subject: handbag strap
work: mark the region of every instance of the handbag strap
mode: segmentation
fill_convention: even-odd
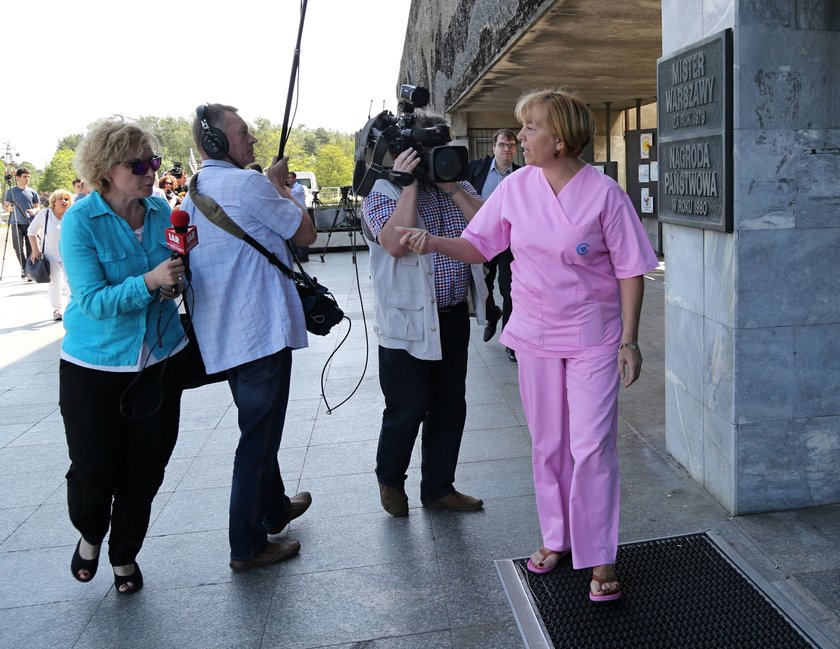
[[[44,234],[41,242],[44,249],[41,253],[45,255],[45,247],[46,249],[45,243],[47,234],[49,217],[50,215],[50,209],[48,206],[45,219],[44,230]]]
[[[190,178],[188,192],[192,201],[210,222],[250,245],[267,258],[270,263],[278,268],[290,279],[295,279],[294,272],[279,259],[276,255],[250,236],[228,216],[221,206],[213,199],[208,196],[200,194],[197,189],[198,172]]]

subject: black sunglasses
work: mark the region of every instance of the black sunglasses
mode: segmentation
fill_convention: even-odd
[[[140,159],[123,162],[123,165],[131,169],[132,174],[137,175],[144,175],[151,166],[151,170],[157,171],[162,165],[162,156],[154,156],[145,160]]]

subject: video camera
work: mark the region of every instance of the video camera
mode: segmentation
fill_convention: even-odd
[[[170,169],[168,173],[172,175],[175,179],[181,179],[184,174],[183,169],[182,163],[178,161],[173,161],[173,165],[172,169]]]
[[[452,139],[447,124],[435,124],[429,127],[417,127],[418,117],[413,110],[427,106],[430,92],[424,87],[402,84],[398,95],[400,115],[395,117],[390,111],[384,111],[367,122],[364,128],[357,133],[353,190],[356,195],[366,197],[377,179],[386,179],[402,186],[407,186],[414,182],[414,176],[424,176],[437,183],[465,180],[468,176],[468,152],[465,146],[446,146]],[[410,147],[420,152],[421,160],[414,174],[393,171],[393,160]]]

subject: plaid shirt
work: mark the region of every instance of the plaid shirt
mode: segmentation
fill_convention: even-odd
[[[418,192],[417,207],[421,222],[418,227],[425,225],[425,229],[431,234],[450,238],[459,237],[466,226],[466,220],[454,201],[437,188],[427,188],[419,187]],[[435,279],[435,291],[438,308],[450,307],[465,301],[467,297],[471,274],[470,265],[433,252]],[[396,208],[397,202],[392,199],[377,192],[371,192],[364,200],[364,213],[373,236],[378,239],[380,232]],[[471,185],[466,182],[460,182],[461,188],[472,195],[480,198]]]

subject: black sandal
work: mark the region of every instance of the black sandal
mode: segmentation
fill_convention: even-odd
[[[131,574],[126,576],[120,576],[115,573],[114,576],[114,582],[117,593],[123,595],[132,595],[139,591],[143,586],[143,577],[137,562],[134,562],[135,571]],[[120,586],[128,586],[125,590],[121,590]]]
[[[86,583],[92,580],[97,572],[99,560],[99,552],[95,558],[88,560],[82,558],[79,553],[81,537],[75,549],[71,562],[71,571],[75,579],[83,583]],[[87,570],[90,576],[86,579],[81,578],[78,573],[82,570]]]

